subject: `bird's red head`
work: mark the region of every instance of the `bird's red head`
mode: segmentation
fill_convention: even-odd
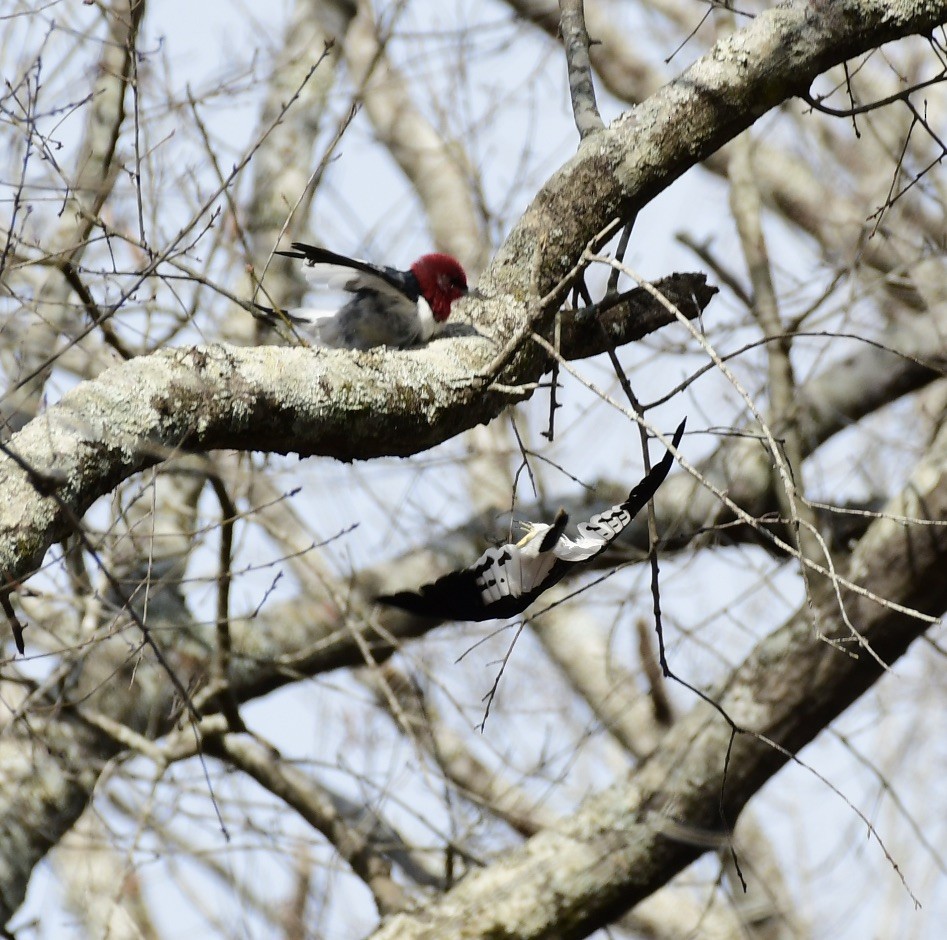
[[[443,322],[449,317],[452,303],[468,292],[466,273],[460,263],[450,255],[435,253],[422,256],[411,266],[411,270],[417,279],[422,295],[430,306],[436,321]]]

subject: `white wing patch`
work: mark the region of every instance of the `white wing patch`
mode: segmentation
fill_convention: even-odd
[[[296,320],[303,321],[307,323],[316,323],[322,320],[331,319],[335,317],[339,309],[313,308],[299,308],[292,310]]]
[[[514,594],[515,583],[519,581],[518,572],[518,550],[513,546],[503,546],[499,548],[488,549],[474,567],[476,573],[475,582],[485,606]]]
[[[619,535],[631,521],[632,517],[628,510],[619,504],[599,514],[593,515],[587,523],[580,523],[577,527],[580,533],[584,537],[601,539],[603,546]]]
[[[586,561],[598,554],[613,540],[617,537],[632,520],[631,514],[619,504],[611,507],[600,514],[593,515],[589,521],[577,524],[579,538],[575,541],[563,535],[553,550],[554,555],[566,561],[573,562]]]
[[[632,520],[631,514],[619,504],[578,525],[579,537],[576,541],[562,535],[552,550],[536,555],[528,550],[540,543],[541,531],[550,527],[542,524],[523,524],[529,529],[538,531],[523,550],[517,545],[508,544],[500,547],[488,549],[471,569],[484,606],[488,606],[509,597],[518,597],[529,594],[543,583],[558,558],[572,563],[586,561],[601,552]]]
[[[506,597],[518,597],[529,593],[542,583],[555,561],[555,555],[550,551],[538,557],[525,555],[514,545],[505,545],[498,548],[489,548],[473,567],[475,582],[485,606],[499,601]]]

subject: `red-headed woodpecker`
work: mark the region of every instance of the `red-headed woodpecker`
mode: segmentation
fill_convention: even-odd
[[[303,336],[311,331],[313,342],[322,346],[363,350],[382,345],[403,348],[427,343],[449,317],[452,303],[468,292],[466,274],[458,261],[449,255],[436,253],[423,255],[405,271],[343,256],[322,248],[294,241],[291,251],[276,251],[280,255],[304,260],[313,270],[312,278],[335,290],[346,291],[355,295],[338,311],[302,310],[286,313],[258,306],[267,321],[275,324],[284,318],[302,329]]]
[[[523,523],[527,535],[519,542],[488,549],[471,567],[452,572],[418,589],[377,597],[377,601],[417,615],[447,620],[478,621],[516,616],[575,567],[590,561],[602,552],[621,533],[655,493],[668,474],[673,462],[670,450],[630,492],[627,500],[578,525],[579,537],[575,540],[563,534],[569,517],[561,508],[552,524]],[[672,437],[673,448],[678,448],[686,424],[683,420]]]

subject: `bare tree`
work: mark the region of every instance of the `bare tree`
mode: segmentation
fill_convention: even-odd
[[[201,7],[183,27],[143,0],[16,2],[0,19],[4,68],[0,360],[5,387],[0,465],[0,594],[11,631],[0,684],[0,919],[20,936],[162,937],[186,920],[220,936],[537,937],[739,937],[939,935],[947,870],[942,853],[940,619],[947,606],[944,187],[947,1],[726,3],[509,0],[487,4],[295,0],[283,22],[250,8],[209,30]],[[690,418],[675,473],[596,569],[549,592],[513,625],[439,625],[375,605],[377,594],[412,588],[472,559],[520,518],[550,518],[561,505],[577,520],[621,499],[685,413]],[[416,350],[327,351],[288,340],[253,317],[253,301],[295,305],[307,290],[297,267],[274,250],[297,238],[398,265],[430,246],[454,253],[478,278],[479,293],[456,308],[462,328]],[[37,898],[55,882],[56,904]]]

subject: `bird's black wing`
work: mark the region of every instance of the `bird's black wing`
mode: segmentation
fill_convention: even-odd
[[[520,595],[505,594],[498,599],[488,602],[484,600],[484,590],[496,582],[504,580],[509,566],[520,564],[519,550],[515,545],[507,544],[500,547],[488,549],[471,567],[452,572],[414,591],[407,591],[376,597],[377,602],[402,609],[413,614],[447,620],[476,621],[512,617],[523,611],[531,602],[533,592]]]
[[[541,574],[550,553],[546,550],[539,558],[523,556],[517,546],[509,544],[487,550],[471,567],[450,573],[422,587],[416,592],[408,591],[376,597],[377,602],[405,610],[416,615],[442,619],[474,621],[512,617],[522,612],[545,591],[560,581],[571,569],[596,557],[621,533],[654,494],[667,476],[673,463],[673,453],[668,452],[632,490],[624,502],[611,507],[578,527],[582,536],[595,542],[584,555],[570,560],[557,555],[545,574]],[[527,580],[531,585],[520,593],[508,593],[507,578],[521,584]],[[684,431],[686,419],[677,428],[672,439],[674,449],[678,447]],[[568,518],[560,512],[551,531],[561,532]],[[502,595],[497,599],[485,600],[483,592],[493,589]]]
[[[328,265],[358,271],[363,276],[357,278],[350,289],[354,291],[361,289],[394,291],[416,303],[420,295],[420,286],[412,271],[402,271],[391,267],[376,265],[364,260],[343,256],[327,249],[298,242],[292,242],[292,251],[275,251],[278,255],[305,260],[310,265]]]
[[[601,513],[593,515],[588,522],[579,524],[578,528],[582,537],[600,540],[601,544],[596,548],[592,548],[585,557],[571,560],[558,556],[544,579],[528,594],[528,603],[563,579],[566,574],[577,565],[586,563],[604,551],[631,522],[652,497],[668,475],[674,460],[673,455],[669,449],[664,456],[630,492],[624,503],[614,505]],[[675,449],[680,445],[686,423],[685,418],[677,428],[672,438],[672,443]]]
[[[616,537],[649,501],[666,478],[673,464],[674,456],[669,449],[664,456],[638,484],[631,490],[627,499],[621,504],[591,518],[589,525],[600,525],[613,532],[603,548]],[[679,424],[672,437],[672,445],[676,451],[683,436],[686,423],[686,418]],[[615,520],[611,516],[617,510],[624,510],[630,517],[614,532]]]

